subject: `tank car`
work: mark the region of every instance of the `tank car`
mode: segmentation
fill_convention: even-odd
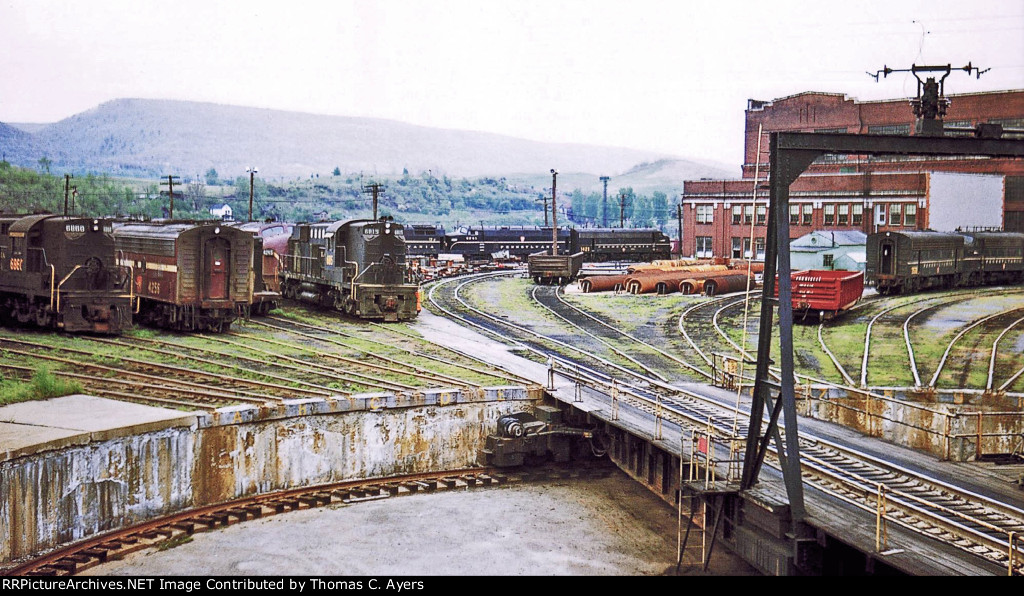
[[[294,227],[280,273],[282,293],[286,298],[301,300],[341,311],[358,318],[383,320],[389,322],[412,320],[420,311],[419,285],[406,282],[406,246],[403,226],[395,223],[391,217],[383,217],[378,220],[357,220],[298,224]]]
[[[118,334],[132,325],[131,289],[126,272],[115,264],[114,243],[111,220],[59,216],[52,214],[0,215],[0,321],[6,324],[15,322],[77,333]]]
[[[168,221],[164,222],[129,222],[116,224],[113,230],[118,263],[130,269],[134,291],[139,300],[137,318],[144,323],[180,331],[225,331],[237,317],[248,317],[254,288],[252,272],[254,240],[252,232],[221,222]]]

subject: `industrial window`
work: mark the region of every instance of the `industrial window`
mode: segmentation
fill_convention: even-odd
[[[834,225],[835,221],[835,204],[825,204],[824,207],[823,223],[827,226],[830,225]]]
[[[732,237],[732,247],[731,258],[737,259],[742,257],[741,246],[741,238],[737,237]]]
[[[696,224],[709,224],[713,223],[713,205],[697,205],[696,210]]]
[[[857,226],[862,225],[863,221],[863,205],[857,204],[852,205],[852,225]]]
[[[822,264],[824,268],[829,269],[833,268],[833,263],[834,255],[830,254],[824,254],[822,258]]]
[[[905,206],[904,215],[904,226],[911,227],[916,227],[916,212],[917,206],[913,204],[909,204]]]
[[[696,236],[696,252],[695,256],[698,258],[709,258],[713,256],[712,245],[712,236]]]
[[[751,258],[751,238],[743,238],[743,257],[749,259]]]
[[[756,238],[755,243],[756,256],[755,259],[760,260],[764,260],[765,256],[765,238],[761,237],[760,238]]]
[[[900,125],[888,125],[868,126],[868,134],[893,135],[910,135],[911,124],[902,124]]]
[[[744,205],[744,219],[743,223],[748,224],[752,223],[753,219],[754,208],[753,205]]]
[[[790,204],[790,225],[798,225],[800,218],[800,205],[794,204]]]
[[[742,209],[741,205],[736,205],[732,207],[732,224],[736,225],[741,223]]]
[[[849,222],[849,204],[840,204],[838,207],[838,225],[842,226],[846,226]]]
[[[803,218],[802,225],[812,225],[813,205],[809,204],[805,204],[803,207]]]
[[[757,225],[765,225],[766,223],[767,206],[760,205],[756,207]]]
[[[895,226],[899,226],[902,218],[902,205],[898,203],[891,203],[889,207],[889,219],[890,225]]]

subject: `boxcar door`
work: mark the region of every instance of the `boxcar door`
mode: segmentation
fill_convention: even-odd
[[[207,240],[204,252],[206,256],[205,268],[209,273],[205,299],[210,300],[221,300],[229,298],[230,248],[229,240],[222,237],[215,237]]]

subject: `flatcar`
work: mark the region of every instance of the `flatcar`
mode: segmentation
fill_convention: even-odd
[[[478,261],[490,261],[496,255],[505,255],[525,261],[529,255],[542,250],[551,250],[553,236],[551,227],[523,226],[472,226],[447,235],[444,248],[445,253],[458,254],[463,256],[467,262]],[[570,228],[560,227],[557,233],[558,254],[570,254],[577,251],[573,250],[573,232]]]
[[[281,255],[287,251],[287,241],[291,234],[292,225],[276,222],[249,222],[238,225],[242,229],[254,233],[253,270],[253,295],[251,300],[250,315],[266,315],[271,310],[278,307],[281,299],[280,284],[278,275]]]
[[[1024,281],[1024,234],[1007,232],[977,232],[973,233],[921,231],[896,232],[890,231],[868,235],[866,275],[868,282],[874,284],[880,294],[912,293],[930,288],[949,288],[996,284],[1016,284]]]
[[[420,309],[419,285],[406,282],[406,246],[403,226],[394,222],[391,217],[382,217],[378,220],[358,220],[296,224],[288,244],[288,250],[282,261],[283,267],[279,273],[283,297],[309,302],[341,311],[358,318],[391,321],[406,321],[416,317]]]
[[[111,220],[60,216],[52,214],[0,215],[0,322],[29,324],[76,333],[119,334],[133,324],[130,278],[124,270],[115,264],[114,242]]]
[[[118,263],[131,271],[134,292],[139,300],[137,317],[143,323],[179,331],[225,331],[236,318],[249,316],[254,284],[252,272],[254,244],[253,232],[221,222],[205,221],[168,221],[164,222],[127,222],[115,224],[113,232]]]
[[[434,258],[441,254],[445,245],[445,227],[434,224],[404,224],[404,233],[407,255]]]
[[[575,231],[573,252],[583,252],[585,262],[604,262],[613,260],[624,261],[637,261],[666,260],[671,257],[671,241],[669,237],[656,228],[581,228]]]

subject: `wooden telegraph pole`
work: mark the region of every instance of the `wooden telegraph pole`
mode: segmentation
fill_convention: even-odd
[[[63,215],[66,217],[69,216],[69,203],[68,205],[69,197],[69,186],[70,180],[73,176],[69,174],[65,174],[64,202],[64,211]]]
[[[363,194],[367,193],[372,194],[372,205],[373,219],[377,220],[378,204],[378,197],[384,191],[384,187],[380,184],[375,182],[364,186],[363,187]]]
[[[175,196],[173,189],[174,184],[179,182],[179,176],[171,175],[166,175],[167,181],[165,182],[161,182],[161,185],[167,185],[168,187],[167,195],[169,198],[169,204],[168,219],[173,219],[174,200]],[[161,196],[163,193],[161,190]]]

